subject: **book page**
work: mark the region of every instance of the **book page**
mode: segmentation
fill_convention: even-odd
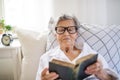
[[[55,59],[54,59],[50,62],[57,64],[68,67],[73,68],[74,68],[75,65],[71,63],[59,60]]]
[[[97,54],[90,54],[85,56],[84,56],[76,61],[76,64],[79,64],[84,61],[91,58]]]

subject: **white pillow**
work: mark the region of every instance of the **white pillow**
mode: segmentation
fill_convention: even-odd
[[[107,27],[103,26],[91,25],[87,24],[83,24],[83,26],[82,24],[78,31],[79,32],[78,34],[78,38],[76,42],[77,44],[76,46],[79,48],[81,48],[82,45],[81,42],[85,41],[85,42],[100,54],[103,55],[106,60],[112,69],[113,69],[117,72],[120,73],[120,67],[119,69],[120,63],[120,27],[119,29],[120,25],[119,26],[117,25],[105,26]],[[58,44],[56,40],[55,34],[52,32],[54,32],[52,28],[49,28],[50,30],[47,41],[47,45],[46,50],[48,50],[56,47]]]
[[[22,47],[22,51],[23,55],[22,64],[21,79],[22,80],[35,80],[38,67],[39,63],[39,59],[41,55],[45,52],[46,44],[46,33],[40,33],[28,30],[17,28],[16,27],[16,32]]]

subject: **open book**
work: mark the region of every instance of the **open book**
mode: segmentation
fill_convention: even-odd
[[[86,67],[96,62],[97,60],[98,54],[90,54],[88,55],[83,57],[77,60],[75,65],[67,62],[62,61],[55,59],[54,59],[50,62],[49,63],[49,71],[52,72],[57,72],[55,73],[59,74],[59,78],[55,80],[81,80],[89,76],[89,75],[85,73],[85,71]]]

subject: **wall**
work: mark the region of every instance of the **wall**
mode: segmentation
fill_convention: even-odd
[[[95,24],[100,25],[107,25],[116,24],[120,24],[120,15],[119,17],[120,11],[120,0],[53,0],[53,13],[54,17],[56,17],[64,13],[71,14],[72,14],[76,15],[79,19],[81,23]]]
[[[77,4],[79,0],[53,0],[53,7],[52,5],[53,9],[53,13],[54,17],[58,17],[60,15],[65,13],[69,14],[70,13],[71,14],[78,15],[78,12],[79,8]]]
[[[120,0],[107,0],[107,23],[112,25],[113,24],[120,24]]]
[[[79,11],[79,15],[78,15],[80,19],[81,22],[84,23],[93,24],[97,24],[102,25],[107,24],[107,20],[106,22],[107,18],[106,5],[106,1],[104,0],[79,0],[78,6],[79,4],[78,8],[79,6],[79,10],[77,11]]]

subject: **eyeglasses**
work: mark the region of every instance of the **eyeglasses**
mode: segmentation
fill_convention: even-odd
[[[57,34],[63,34],[67,29],[67,31],[69,34],[73,34],[77,32],[77,27],[75,26],[71,26],[67,27],[59,26],[60,27],[55,27],[55,30]]]

